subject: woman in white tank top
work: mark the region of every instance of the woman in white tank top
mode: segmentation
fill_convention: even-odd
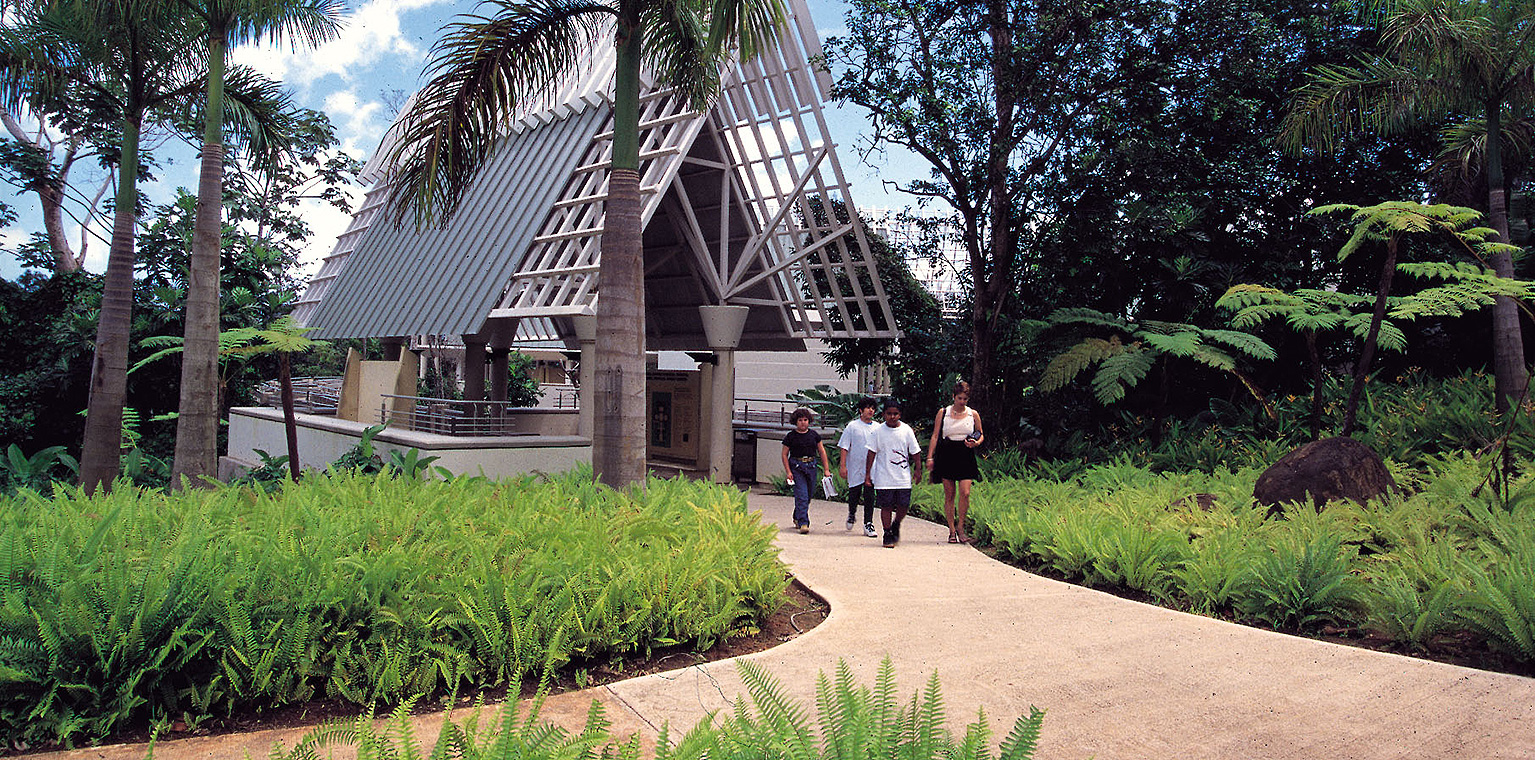
[[[945,407],[937,413],[927,456],[927,466],[935,481],[942,481],[945,496],[944,513],[949,529],[949,543],[969,543],[973,540],[966,531],[966,521],[972,484],[979,474],[974,451],[984,440],[979,413],[967,406],[970,388],[968,382],[960,381],[953,389],[953,404]]]

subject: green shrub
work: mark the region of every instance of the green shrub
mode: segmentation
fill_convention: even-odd
[[[1293,538],[1279,542],[1259,554],[1247,577],[1242,581],[1236,607],[1242,613],[1262,621],[1274,628],[1288,630],[1311,630],[1323,624],[1349,620],[1362,605],[1363,583],[1351,572],[1351,551],[1344,548],[1336,536],[1321,535],[1309,539]]]
[[[434,482],[343,472],[286,484],[270,493],[234,488],[166,494],[123,487],[91,498],[73,489],[52,500],[29,492],[3,502],[0,519],[0,735],[31,743],[100,738],[135,722],[180,719],[190,724],[246,706],[270,706],[326,696],[362,704],[498,684],[514,684],[574,660],[607,659],[675,644],[706,646],[738,630],[751,628],[780,604],[787,578],[771,544],[773,533],[748,512],[740,492],[703,483],[652,480],[644,491],[618,493],[592,484],[588,472],[549,480],[527,477],[498,484],[473,477]]]

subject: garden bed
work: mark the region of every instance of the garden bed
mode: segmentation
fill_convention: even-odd
[[[438,483],[346,473],[311,477],[270,494],[237,487],[167,494],[125,488],[92,499],[67,490],[49,498],[23,492],[0,510],[0,664],[7,686],[0,698],[0,731],[7,746],[84,743],[148,726],[197,730],[216,720],[327,701],[360,706],[502,688],[519,690],[547,671],[575,675],[666,654],[708,650],[724,640],[758,631],[783,603],[787,578],[772,538],[735,489],[685,481],[652,481],[645,492],[618,493],[592,484],[588,473],[550,479],[529,477],[496,483],[471,477]]]

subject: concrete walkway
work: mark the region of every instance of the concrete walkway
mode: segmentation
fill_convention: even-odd
[[[793,573],[832,605],[826,622],[783,646],[747,656],[773,673],[791,695],[813,711],[815,677],[845,659],[864,684],[872,684],[879,661],[891,657],[905,702],[936,670],[955,734],[983,707],[999,737],[1033,704],[1047,710],[1038,757],[1056,760],[1135,758],[1535,758],[1535,679],[1485,672],[1292,637],[1154,607],[1028,574],[991,560],[970,547],[947,544],[944,527],[910,519],[895,550],[843,529],[844,506],[815,502],[812,534],[793,533],[789,498],[752,495],[749,503],[781,527],[778,544]],[[726,660],[551,698],[544,716],[577,728],[592,698],[603,700],[618,731],[650,731],[664,723],[686,730],[709,711],[728,707],[741,689],[733,662]],[[291,746],[302,731],[287,731],[165,742],[156,749],[156,758],[264,756],[274,740]],[[113,747],[57,754],[68,758],[142,758],[143,747]],[[433,732],[438,718],[422,717],[423,733]]]

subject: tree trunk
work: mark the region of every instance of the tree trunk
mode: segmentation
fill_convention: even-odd
[[[596,373],[593,449],[593,465],[597,479],[613,488],[624,488],[643,481],[646,473],[645,402],[645,307],[638,163],[638,117],[640,46],[638,10],[629,7],[619,22],[614,111],[614,144],[599,262],[599,296],[596,313],[597,340],[595,345]]]
[[[296,482],[300,477],[300,467],[299,463],[293,390],[291,378],[291,356],[289,352],[284,351],[278,353],[280,392],[284,415],[284,424],[290,477]]]
[[[1006,0],[990,0],[987,25],[991,44],[991,62],[997,123],[991,138],[986,176],[989,198],[990,260],[972,255],[972,276],[976,282],[972,310],[972,338],[971,403],[980,409],[996,411],[991,392],[995,379],[993,363],[997,342],[996,327],[1004,301],[1010,291],[1014,241],[1011,228],[1012,210],[1008,188],[1008,169],[1017,104],[1012,66],[1012,30]]]
[[[208,30],[208,89],[197,203],[189,267],[179,407],[174,458],[171,473],[171,488],[178,488],[185,477],[192,486],[208,486],[217,473],[217,439],[219,416],[218,340],[220,328],[220,277],[223,159],[223,81],[225,50],[222,30]]]
[[[1342,437],[1349,437],[1355,427],[1358,406],[1373,357],[1380,328],[1384,318],[1389,293],[1394,274],[1399,238],[1394,236],[1386,241],[1387,249],[1387,257],[1382,269],[1370,327],[1362,346],[1345,412],[1345,419],[1341,434]]]
[[[137,198],[136,187],[140,125],[135,118],[124,120],[113,230],[101,302],[86,421],[80,463],[80,483],[88,495],[109,487],[120,472],[122,449],[122,414],[125,403],[128,348],[133,300],[135,235]]]
[[[1318,348],[1316,331],[1312,330],[1305,333],[1309,359],[1311,364],[1313,384],[1313,395],[1311,409],[1310,433],[1312,441],[1320,440],[1323,406],[1323,386],[1324,378],[1323,367]]]
[[[1511,298],[1501,296],[1496,299],[1493,310],[1493,354],[1495,385],[1495,406],[1501,418],[1525,397],[1527,379],[1518,306]],[[1498,234],[1500,243],[1511,242],[1508,224],[1505,183],[1501,154],[1501,115],[1497,105],[1487,108],[1486,169],[1488,188],[1488,220]],[[1502,277],[1515,277],[1512,255],[1506,251],[1493,254],[1490,262],[1496,274]]]

